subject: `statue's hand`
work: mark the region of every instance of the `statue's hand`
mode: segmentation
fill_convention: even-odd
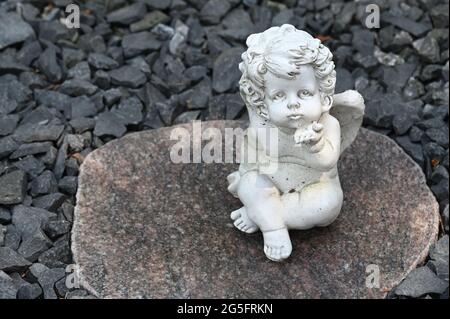
[[[323,132],[323,125],[315,121],[309,125],[306,129],[298,129],[294,134],[294,140],[296,144],[306,146],[307,150],[312,153],[316,153],[321,151],[324,145]]]

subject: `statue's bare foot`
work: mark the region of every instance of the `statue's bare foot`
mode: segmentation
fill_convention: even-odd
[[[266,255],[270,260],[275,261],[281,261],[289,257],[292,251],[292,246],[291,242],[287,228],[283,228],[276,230],[263,232],[264,242],[264,251]]]
[[[244,207],[232,212],[231,215],[232,220],[234,220],[234,226],[240,230],[247,233],[253,233],[259,230],[258,226],[255,223],[249,219],[246,211],[245,207]]]

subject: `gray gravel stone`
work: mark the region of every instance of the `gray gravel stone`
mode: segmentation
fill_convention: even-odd
[[[111,109],[111,112],[117,116],[124,125],[136,125],[140,123],[143,119],[143,106],[140,100],[136,96],[132,96],[121,101],[118,106]]]
[[[97,117],[94,131],[94,135],[99,136],[111,135],[116,137],[120,137],[125,134],[126,128],[122,121],[118,116],[111,112],[107,111],[107,112],[102,113]]]
[[[34,207],[36,207],[44,209],[49,211],[54,212],[59,208],[66,198],[67,197],[63,194],[59,193],[50,193],[52,194],[45,195],[40,197],[34,198],[32,203]]]
[[[31,194],[34,195],[40,195],[52,193],[57,191],[58,188],[56,179],[52,171],[46,170],[40,175],[31,182]]]
[[[109,23],[116,23],[126,25],[133,23],[144,17],[147,12],[146,6],[141,2],[140,2],[116,10],[108,14],[106,17]]]
[[[29,237],[22,242],[19,247],[18,252],[28,260],[32,262],[36,261],[41,253],[45,251],[51,247],[52,243],[42,231],[38,230]]]
[[[238,82],[241,75],[238,66],[241,60],[241,56],[243,49],[239,47],[235,47],[226,50],[219,55],[214,62],[213,69],[213,74],[212,85],[214,90],[219,93],[223,93],[232,89],[237,89]]]
[[[6,157],[15,151],[19,146],[19,144],[10,136],[5,136],[7,137],[0,138],[0,159]]]
[[[440,61],[440,51],[438,42],[432,37],[428,35],[428,36],[425,37],[417,40],[413,42],[413,46],[419,55],[428,61],[432,63],[435,63]]]
[[[51,123],[47,124],[40,124],[28,123],[19,126],[14,133],[14,138],[18,141],[27,143],[43,141],[54,141],[58,140],[64,129],[64,125],[55,124]]]
[[[30,176],[33,178],[37,177],[39,175],[45,170],[45,166],[41,161],[37,160],[34,156],[30,155],[31,156],[26,156],[25,158],[21,159],[13,164],[16,167],[25,172]]]
[[[200,19],[204,22],[210,24],[218,24],[221,20],[231,8],[229,1],[215,0],[209,0],[202,8],[200,12]]]
[[[40,154],[48,152],[52,146],[52,142],[35,142],[37,143],[21,144],[17,150],[10,155],[10,159],[18,159],[18,158],[30,155]]]
[[[0,270],[0,299],[16,299],[17,293],[17,289],[12,280],[6,273]]]
[[[17,271],[23,271],[31,265],[31,263],[9,247],[0,247],[0,271],[12,272]]]
[[[403,296],[412,297],[416,298],[430,293],[439,294],[443,293],[448,287],[448,283],[441,279],[437,277],[429,267],[424,266],[413,270],[406,278],[403,282],[399,284],[395,290],[395,294],[399,296]]]
[[[134,33],[134,32],[138,32],[146,30],[149,30],[159,24],[163,24],[169,21],[171,19],[166,14],[159,10],[153,10],[140,20],[130,25],[130,31]]]
[[[38,62],[39,68],[49,81],[53,83],[61,80],[63,76],[62,70],[58,62],[55,49],[52,47],[48,47],[39,57]]]
[[[88,58],[88,61],[91,66],[97,69],[106,70],[110,70],[118,67],[119,66],[118,62],[111,58],[103,54],[97,53],[91,53]]]
[[[60,90],[61,93],[73,96],[91,95],[96,92],[98,88],[94,85],[87,81],[78,79],[69,79],[71,80],[67,80],[61,85]]]
[[[5,207],[0,207],[0,224],[6,224],[10,222],[11,220],[11,215],[8,209],[4,208]]]
[[[34,29],[27,23],[21,19],[19,15],[9,12],[0,12],[0,50],[1,50],[8,46],[18,43],[22,42],[30,38],[35,37]]]
[[[17,298],[20,299],[36,299],[40,297],[43,293],[42,289],[39,284],[35,283],[33,284],[25,285],[18,290],[17,294]]]
[[[0,204],[7,205],[16,204],[21,203],[24,199],[26,191],[27,183],[27,178],[25,173],[21,170],[18,170],[2,176],[0,176]]]
[[[122,45],[124,52],[124,56],[127,58],[135,57],[135,56],[157,50],[161,47],[161,42],[157,39],[155,35],[150,32],[143,31],[138,33],[132,33],[125,36],[122,41]]]
[[[429,256],[430,256],[431,260],[428,264],[432,270],[436,273],[439,278],[444,280],[448,282],[449,280],[449,238],[448,234],[440,239],[433,247],[430,252]]]
[[[110,71],[111,80],[112,84],[132,88],[137,88],[144,84],[147,80],[145,74],[135,67],[131,66],[124,66],[120,68]]]
[[[15,129],[19,120],[19,116],[15,114],[11,115],[3,115],[5,116],[0,115],[0,136],[3,136],[11,134]]]
[[[20,234],[23,240],[26,240],[31,237],[37,232],[41,230],[50,220],[56,219],[56,214],[55,214],[43,209],[35,207],[31,207],[20,205],[13,207],[12,222],[15,227]]]

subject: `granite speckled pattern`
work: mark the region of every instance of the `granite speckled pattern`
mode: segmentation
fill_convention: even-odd
[[[91,153],[84,161],[80,175],[72,243],[74,258],[79,267],[80,283],[92,293],[103,298],[382,298],[414,268],[424,260],[431,244],[436,240],[439,225],[438,204],[427,186],[421,169],[391,140],[385,136],[362,129],[354,143],[341,156],[339,168],[344,195],[344,203],[341,214],[331,226],[307,231],[290,231],[294,251],[287,261],[280,263],[271,262],[264,256],[261,232],[250,235],[242,233],[233,227],[229,216],[231,211],[240,207],[240,202],[227,192],[226,176],[237,168],[237,164],[172,164],[169,157],[171,127],[131,134],[111,142]],[[376,264],[380,271],[380,289],[366,287],[366,266]],[[234,121],[202,122],[202,128],[246,127],[246,123]]]

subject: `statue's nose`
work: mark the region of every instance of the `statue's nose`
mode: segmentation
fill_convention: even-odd
[[[299,109],[300,107],[300,103],[298,102],[290,102],[288,105],[288,109],[292,110],[293,109]]]

